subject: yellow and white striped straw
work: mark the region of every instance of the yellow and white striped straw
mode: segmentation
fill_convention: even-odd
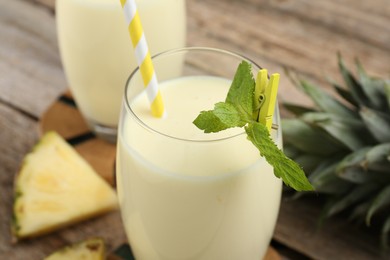
[[[164,114],[164,106],[160,91],[159,91],[157,78],[152,61],[150,53],[145,36],[141,22],[135,1],[136,0],[120,0],[123,10],[130,37],[133,45],[135,54],[140,70],[143,80],[144,85],[146,88],[146,93],[151,104],[152,115],[156,117],[162,117]]]

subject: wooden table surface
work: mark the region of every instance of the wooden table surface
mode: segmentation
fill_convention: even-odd
[[[284,100],[307,103],[307,99],[295,90],[284,74],[283,67],[289,67],[306,78],[326,87],[325,75],[338,79],[336,53],[340,51],[348,64],[352,64],[355,57],[360,59],[369,73],[380,76],[390,76],[390,0],[384,0],[221,0],[187,0],[188,22],[188,46],[206,46],[222,48],[242,53],[273,72],[281,72],[282,76],[279,95],[280,101]],[[10,227],[12,208],[13,179],[23,157],[36,142],[39,136],[38,121],[54,100],[68,87],[60,61],[56,36],[54,0],[0,0],[0,191],[0,259],[40,259],[60,246],[91,236],[101,236],[107,240],[110,249],[115,248],[125,241],[125,237],[118,212],[114,212],[51,234],[14,245],[10,243]],[[328,221],[322,229],[317,230],[317,219],[321,204],[316,199],[293,201],[283,199],[273,244],[284,258],[301,259],[305,256],[314,259],[389,259],[390,255],[378,255],[378,238],[372,231],[353,226],[340,217]]]

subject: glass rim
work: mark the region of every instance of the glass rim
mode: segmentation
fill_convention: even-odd
[[[211,139],[195,139],[183,138],[170,135],[157,130],[147,124],[132,110],[131,106],[127,97],[130,82],[135,75],[139,70],[139,66],[137,66],[132,72],[129,76],[126,82],[124,94],[124,98],[125,108],[129,114],[133,117],[138,124],[150,131],[165,137],[176,140],[181,141],[197,143],[206,143],[222,141],[234,138],[241,135],[245,134],[244,129],[242,132],[223,137]],[[226,50],[217,48],[209,47],[185,47],[168,50],[161,52],[152,56],[152,61],[157,58],[168,55],[172,54],[183,53],[190,51],[194,51],[211,52],[218,53],[241,59],[246,61],[250,63],[253,69],[254,66],[258,70],[263,69],[258,64],[251,59],[247,57],[236,52]],[[278,105],[275,106],[275,111],[278,111]],[[276,114],[274,114],[275,119]],[[120,132],[122,129],[119,129]]]

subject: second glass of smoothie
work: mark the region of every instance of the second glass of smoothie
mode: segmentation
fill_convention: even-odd
[[[57,29],[62,62],[69,85],[78,107],[92,130],[99,136],[115,143],[119,115],[124,86],[129,74],[137,66],[132,45],[130,40],[121,5],[119,0],[56,0],[56,7]],[[136,0],[140,16],[149,46],[150,51],[152,55],[170,49],[185,46],[186,25],[185,0]]]

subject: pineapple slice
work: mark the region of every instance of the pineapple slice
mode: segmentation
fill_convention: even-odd
[[[31,237],[52,231],[60,228],[117,208],[118,204],[116,194],[112,187],[102,179],[82,157],[60,136],[54,132],[48,132],[24,159],[20,171],[15,180],[15,195],[13,209],[13,219],[12,230],[15,240],[27,237]]]
[[[105,245],[103,240],[99,238],[92,238],[87,240],[65,247],[59,250],[44,258],[44,260],[68,260],[70,259],[75,260],[101,260],[105,259]]]

